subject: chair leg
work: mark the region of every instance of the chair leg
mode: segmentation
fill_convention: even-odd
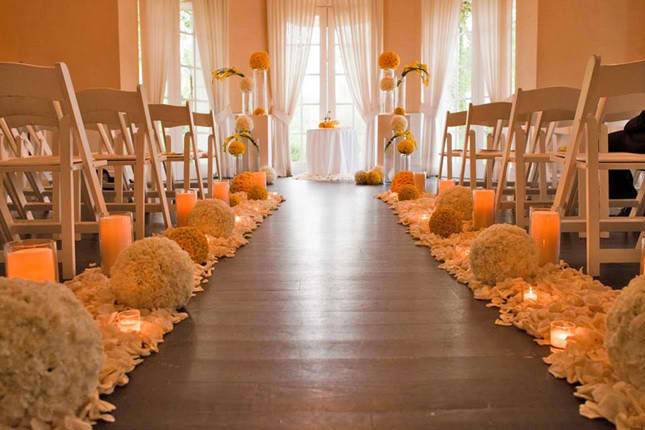
[[[75,247],[76,240],[75,237],[75,203],[77,196],[75,197],[74,174],[71,168],[71,161],[72,155],[69,129],[60,133],[63,141],[60,146],[61,158],[61,170],[59,174],[60,188],[60,209],[61,237],[62,275],[63,279],[70,279],[74,277],[76,272]]]
[[[143,239],[145,236],[145,198],[146,200],[145,189],[146,182],[145,173],[145,143],[143,137],[138,134],[135,149],[136,154],[135,161],[134,195],[135,203],[135,236],[137,240]]]

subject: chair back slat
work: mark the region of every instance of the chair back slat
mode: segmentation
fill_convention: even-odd
[[[181,106],[165,104],[149,104],[149,109],[152,122],[161,122],[164,128],[169,128],[183,126],[190,126],[191,123],[190,118],[190,113],[186,106]]]
[[[111,128],[118,128],[120,123],[119,118],[119,114],[126,114],[128,122],[143,125],[146,120],[145,116],[141,108],[141,95],[136,91],[127,91],[111,89],[87,89],[77,93],[77,98],[82,115],[85,122],[94,124],[99,123],[105,124]]]
[[[466,123],[467,111],[461,111],[459,112],[448,112],[446,119],[446,126],[449,127],[464,126]]]
[[[59,69],[62,67],[67,68],[61,63],[52,67],[38,66],[19,63],[0,63],[0,98],[15,96],[29,97],[52,100],[61,100],[65,98],[65,92],[60,80]]]
[[[471,105],[469,113],[469,119],[470,125],[496,126],[498,120],[507,120],[510,115],[512,104],[509,102],[494,102],[478,105]]]

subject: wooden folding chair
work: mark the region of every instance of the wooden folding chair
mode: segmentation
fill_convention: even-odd
[[[136,91],[126,91],[110,89],[90,89],[79,92],[77,96],[82,115],[86,123],[103,130],[118,130],[127,149],[117,151],[94,154],[97,159],[106,161],[108,165],[117,167],[132,166],[134,171],[133,193],[134,203],[123,201],[123,191],[117,183],[122,174],[115,174],[115,189],[118,201],[107,204],[111,209],[135,211],[135,234],[137,239],[145,238],[145,214],[152,212],[161,212],[166,229],[172,226],[166,191],[161,173],[164,157],[159,153],[145,96],[141,84]],[[157,193],[147,193],[146,166],[151,168],[151,178]],[[147,200],[158,197],[160,204],[155,204]],[[109,137],[105,131],[102,135],[109,141]]]
[[[447,111],[442,139],[442,147],[440,157],[440,162],[438,178],[441,179],[443,176],[443,164],[445,159],[446,161],[447,179],[453,179],[453,156],[459,156],[463,153],[463,149],[457,149],[453,148],[453,128],[465,126],[467,113],[466,111],[454,112]]]
[[[550,87],[524,91],[519,88],[514,95],[508,125],[508,138],[504,147],[500,172],[496,195],[496,210],[515,207],[515,223],[523,227],[527,226],[526,208],[530,205],[548,205],[548,186],[546,174],[546,165],[551,159],[551,154],[547,149],[547,143],[551,141],[555,129],[560,122],[573,120],[580,92],[578,89],[566,87]],[[531,166],[535,167],[539,180],[538,189],[539,199],[528,200],[529,191],[527,183]],[[513,201],[505,202],[504,197],[507,190],[507,179],[511,163],[516,166],[514,187],[511,191]]]
[[[477,185],[477,161],[486,161],[486,167],[483,185],[487,188],[492,188],[492,184],[495,159],[501,157],[501,144],[503,128],[508,120],[511,109],[511,103],[505,102],[495,102],[478,105],[470,103],[467,111],[464,144],[465,149],[462,153],[460,171],[460,184],[465,185],[465,170],[467,161],[469,165],[469,180],[471,188],[475,189]],[[476,133],[472,126],[483,126],[492,129],[486,135],[486,144],[484,148],[478,148]]]
[[[0,119],[3,141],[0,157],[0,173],[3,185],[0,189],[0,212],[5,235],[15,240],[24,234],[43,234],[60,235],[62,271],[63,278],[72,278],[76,273],[75,242],[78,232],[97,232],[97,218],[108,214],[97,174],[97,168],[102,164],[93,158],[69,73],[65,64],[59,63],[52,67],[44,67],[13,63],[0,63]],[[10,178],[18,172],[24,172],[29,177],[36,178],[43,172],[52,172],[52,200],[48,203],[52,218],[26,219],[16,219],[10,207],[6,190],[12,199],[22,199],[21,195],[13,197],[11,189],[16,187],[16,178]],[[55,132],[51,155],[29,154],[21,148],[22,140],[16,138],[15,129],[50,129]],[[93,220],[82,223],[80,216],[80,177],[86,184]],[[41,185],[31,184],[35,191]]]
[[[219,180],[222,180],[222,173],[220,160],[221,154],[218,142],[219,142],[217,124],[213,111],[209,113],[193,113],[194,122],[196,126],[209,128],[210,132],[208,138],[208,147],[207,152],[205,155],[207,159],[207,178],[208,198],[213,198],[213,188],[214,170],[216,169]]]
[[[578,208],[585,218],[563,219],[562,231],[586,231],[586,242],[587,272],[594,277],[600,273],[600,263],[615,263],[636,262],[640,260],[639,247],[605,249],[600,246],[601,231],[642,232],[645,225],[645,217],[640,216],[618,217],[609,217],[606,209],[608,197],[602,190],[607,188],[607,171],[613,169],[645,169],[645,154],[608,152],[608,133],[606,123],[635,116],[645,108],[645,60],[625,64],[603,65],[599,56],[593,56],[588,62],[572,128],[571,139],[563,160],[563,171],[553,204],[554,209],[563,212],[571,196],[577,173],[579,181],[584,181],[584,207]]]

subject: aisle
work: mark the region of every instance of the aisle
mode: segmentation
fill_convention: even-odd
[[[210,287],[189,304],[190,319],[179,324],[160,349],[131,374],[131,383],[109,398],[117,406],[116,423],[97,426],[101,429],[343,429],[596,429],[611,428],[605,421],[590,421],[578,415],[578,404],[567,384],[550,376],[540,358],[546,352],[520,331],[492,325],[497,313],[472,299],[470,291],[438,268],[427,249],[415,247],[388,207],[373,197],[380,188],[281,180],[278,188],[288,201],[254,233],[252,243],[239,251],[235,258],[218,263]]]

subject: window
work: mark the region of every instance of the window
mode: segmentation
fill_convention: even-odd
[[[366,132],[366,126],[359,113],[355,108],[349,88],[335,31],[333,12],[333,7],[318,7],[314,27],[307,67],[296,109],[289,128],[290,153],[292,162],[292,169],[295,174],[303,173],[306,169],[305,152],[306,133],[308,129],[317,128],[320,121],[328,113],[340,122],[341,126],[354,127],[357,131],[359,140],[364,139]]]

